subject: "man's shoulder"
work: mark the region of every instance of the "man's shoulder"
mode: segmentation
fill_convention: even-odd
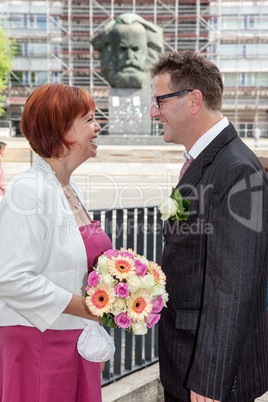
[[[259,165],[258,159],[254,153],[243,141],[239,136],[231,122],[219,135],[207,148],[204,152],[209,152],[211,147],[211,149],[216,149],[215,156],[213,163],[228,163],[226,168],[234,163],[240,164],[247,164],[253,161]]]

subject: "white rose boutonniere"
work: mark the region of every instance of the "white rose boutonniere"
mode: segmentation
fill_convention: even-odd
[[[161,201],[159,206],[158,208],[162,214],[161,217],[162,220],[165,221],[168,219],[174,220],[177,219],[178,221],[183,220],[187,220],[189,216],[190,206],[190,202],[184,199],[183,199],[178,189],[172,188],[172,192],[170,196],[165,198]]]

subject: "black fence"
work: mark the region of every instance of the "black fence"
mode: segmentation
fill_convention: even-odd
[[[122,247],[134,249],[138,254],[143,255],[148,259],[156,262],[161,265],[162,250],[163,246],[162,233],[163,226],[157,207],[142,208],[138,207],[136,208],[106,210],[98,210],[90,211],[94,219],[100,221],[102,227],[111,239],[114,248],[119,249]],[[106,385],[124,376],[158,361],[158,328],[156,324],[146,335],[138,336],[118,328],[114,329],[106,328],[107,331],[114,339],[116,350],[114,357],[105,364],[105,368],[102,375],[102,385]]]

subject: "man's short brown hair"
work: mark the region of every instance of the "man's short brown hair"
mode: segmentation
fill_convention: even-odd
[[[161,58],[154,66],[151,70],[151,74],[152,78],[158,75],[167,73],[170,74],[170,86],[171,90],[178,91],[189,89],[198,89],[202,93],[203,99],[208,109],[217,110],[221,110],[223,93],[223,84],[220,72],[216,65],[203,56],[192,51],[187,51],[183,52],[173,53]]]

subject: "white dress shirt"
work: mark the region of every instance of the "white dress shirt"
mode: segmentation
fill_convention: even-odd
[[[38,156],[34,164],[8,191],[0,204],[0,326],[20,325],[37,327],[41,332],[47,329],[71,329],[84,328],[85,324],[81,318],[62,313],[71,300],[73,294],[82,296],[85,292],[87,273],[87,259],[85,247],[74,216],[61,187],[50,166],[44,159]],[[72,183],[75,189],[79,193],[79,189]]]
[[[215,125],[200,137],[195,143],[189,151],[188,153],[186,149],[185,149],[183,154],[184,154],[185,159],[191,160],[190,159],[190,157],[196,159],[201,152],[214,140],[221,131],[229,125],[229,121],[228,121],[227,117],[225,117]]]

